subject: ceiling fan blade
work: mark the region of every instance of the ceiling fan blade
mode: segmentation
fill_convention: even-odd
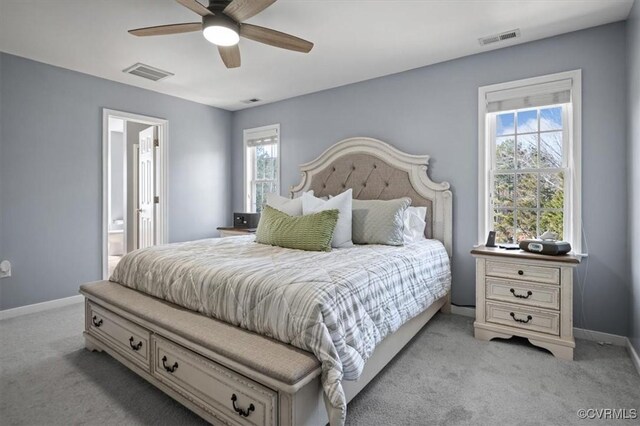
[[[224,63],[227,68],[235,68],[240,67],[241,63],[240,51],[238,45],[232,46],[218,46],[218,50],[221,57]]]
[[[242,24],[240,30],[240,35],[251,40],[267,44],[272,46],[299,52],[307,53],[313,48],[314,44],[310,42],[294,36],[271,29],[249,24]]]
[[[202,16],[213,15],[213,13],[200,3],[195,0],[175,0],[180,4],[194,12]]]
[[[141,28],[129,30],[128,32],[133,35],[140,36],[148,36],[165,35],[182,33],[198,31],[202,31],[202,23],[198,22],[194,22],[192,23],[186,23],[165,25]]]
[[[233,0],[223,11],[223,13],[231,17],[238,22],[241,22],[250,18],[261,12],[277,0]]]

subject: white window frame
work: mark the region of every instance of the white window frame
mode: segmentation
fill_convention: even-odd
[[[282,153],[280,148],[281,142],[280,123],[248,129],[244,129],[243,134],[243,158],[244,163],[243,167],[244,191],[244,207],[246,212],[254,212],[251,196],[252,190],[252,182],[248,175],[248,170],[250,163],[248,156],[248,142],[253,139],[256,139],[256,136],[262,133],[274,132],[277,136],[277,151],[278,155],[276,163],[277,167],[277,176],[276,192],[280,194],[281,170],[281,157]]]
[[[491,115],[487,110],[487,104],[486,99],[487,93],[510,89],[518,89],[523,90],[526,97],[526,87],[568,79],[572,80],[571,99],[563,113],[563,135],[569,143],[563,143],[564,154],[563,165],[571,171],[565,178],[564,239],[570,242],[574,253],[582,254],[581,183],[581,97],[582,90],[581,77],[581,69],[570,71],[486,86],[480,87],[478,94],[478,159],[478,245],[484,244],[489,232],[492,228],[491,195],[491,173],[495,166],[493,140],[495,136],[495,120],[491,120]]]

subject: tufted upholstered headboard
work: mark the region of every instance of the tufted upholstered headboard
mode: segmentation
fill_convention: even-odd
[[[361,200],[374,199],[387,200],[406,196],[411,198],[413,206],[427,206],[425,237],[441,240],[451,257],[452,251],[452,197],[449,182],[435,183],[427,176],[429,155],[412,155],[401,152],[385,142],[370,138],[356,137],[338,142],[313,161],[301,165],[302,181],[297,185],[291,187],[291,196],[295,197],[305,191],[314,190],[316,197],[336,195],[350,188],[353,190],[353,197]]]

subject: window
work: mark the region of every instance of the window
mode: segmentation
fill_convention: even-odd
[[[580,70],[480,88],[480,116],[479,233],[478,238],[481,243],[485,241],[489,230],[496,231],[496,243],[516,243],[524,239],[536,238],[548,230],[558,234],[558,238],[570,242],[575,252],[581,251],[580,189]]]
[[[279,193],[280,162],[279,138],[279,124],[257,128],[244,130],[245,179],[245,207],[247,212],[260,212],[268,194],[272,192]]]

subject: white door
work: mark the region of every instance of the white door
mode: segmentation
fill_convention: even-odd
[[[138,211],[138,248],[145,248],[155,244],[155,170],[155,125],[144,130],[139,133],[138,179],[138,198],[139,202]]]

